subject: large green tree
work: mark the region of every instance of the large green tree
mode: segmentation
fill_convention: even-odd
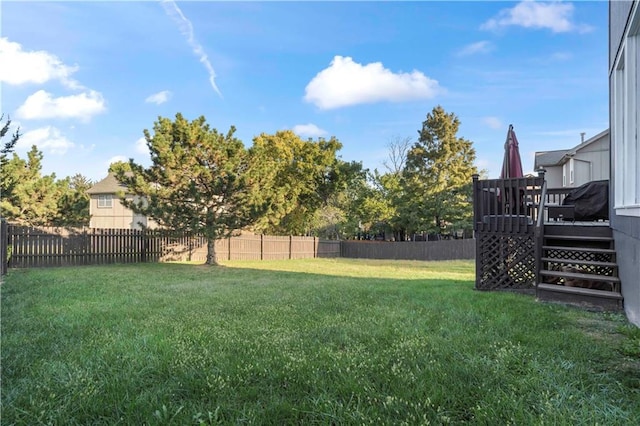
[[[41,175],[43,154],[34,145],[28,153],[26,161],[13,152],[20,136],[18,128],[0,149],[0,207],[2,216],[16,222],[32,225],[86,225],[89,221],[89,198],[85,191],[92,185],[90,181],[80,174],[56,182],[54,174],[46,176]],[[0,139],[4,138],[9,132],[11,120],[7,119],[6,123],[0,128]],[[0,121],[5,117],[0,114]],[[12,152],[13,156],[9,158]]]
[[[43,176],[41,174],[43,154],[34,145],[27,154],[27,159],[22,159],[14,152],[11,159],[3,159],[2,170],[0,182],[0,191],[2,195],[0,202],[0,214],[4,217],[13,221],[28,225],[48,225],[52,223],[57,214],[60,190],[56,183],[54,174]]]
[[[467,228],[471,226],[472,214],[471,189],[472,175],[478,172],[474,163],[476,155],[471,141],[457,136],[460,124],[458,117],[452,113],[448,113],[440,106],[436,106],[426,117],[419,132],[419,139],[408,152],[403,177],[404,197],[403,214],[412,230],[423,230],[428,232],[445,233],[448,227]]]
[[[354,161],[347,162],[337,158],[333,171],[329,176],[331,185],[324,189],[331,189],[325,196],[321,206],[314,215],[311,228],[313,235],[326,238],[337,239],[352,236],[359,223],[358,213],[362,198],[368,189],[367,178],[368,170],[362,168],[362,163]]]
[[[56,182],[59,192],[57,203],[58,207],[56,216],[53,220],[53,224],[59,226],[88,226],[90,219],[89,206],[90,198],[86,191],[93,185],[92,181],[81,174],[75,174],[74,176],[63,179]]]
[[[259,183],[256,178],[259,174],[254,169],[258,166],[250,161],[249,153],[240,140],[234,136],[235,130],[233,125],[225,135],[210,127],[203,116],[190,122],[178,112],[173,120],[161,117],[155,122],[152,133],[145,129],[144,134],[151,157],[151,165],[146,168],[130,160],[131,172],[118,168],[116,176],[136,198],[132,201],[122,201],[136,212],[152,217],[160,224],[174,230],[185,230],[204,235],[208,239],[207,264],[218,264],[215,248],[215,241],[253,223],[262,212],[263,203],[260,198]]]
[[[255,179],[261,183],[261,195],[268,209],[254,228],[259,231],[280,234],[306,234],[314,231],[320,227],[326,227],[328,222],[335,223],[342,216],[334,209],[328,207],[336,194],[345,188],[349,182],[362,168],[360,163],[349,163],[338,158],[337,153],[343,145],[335,138],[304,141],[291,130],[285,130],[271,134],[262,134],[254,138],[250,151],[253,162],[260,166],[253,169],[261,174]]]

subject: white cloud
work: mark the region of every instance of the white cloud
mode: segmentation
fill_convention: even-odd
[[[145,137],[142,137],[135,141],[135,151],[140,154],[144,154],[148,155],[150,154],[146,141]]]
[[[457,52],[457,56],[470,56],[468,55],[487,53],[494,50],[494,45],[490,42],[485,40],[470,44],[465,46]]]
[[[28,149],[35,144],[39,150],[53,154],[61,155],[65,154],[68,150],[75,147],[75,144],[62,135],[60,130],[51,126],[26,131],[20,138],[17,144],[17,148]]]
[[[498,129],[502,127],[503,127],[502,121],[499,118],[495,117],[484,117],[483,120],[484,124],[493,129]]]
[[[105,102],[101,94],[95,91],[90,91],[74,95],[53,98],[51,94],[43,90],[39,90],[27,98],[23,105],[19,107],[16,113],[19,118],[28,119],[71,118],[78,118],[84,121],[88,121],[93,115],[101,113],[106,110]]]
[[[577,25],[572,20],[574,8],[573,4],[561,2],[547,2],[545,3],[526,0],[519,3],[512,8],[501,10],[497,17],[490,19],[481,25],[481,29],[488,30],[495,30],[503,27],[512,26],[520,26],[525,28],[542,29],[549,29],[555,33],[576,31],[581,32],[589,32],[592,28],[586,25]]]
[[[187,38],[187,41],[192,49],[193,53],[198,56],[199,60],[205,67],[209,75],[209,80],[212,87],[219,96],[222,97],[221,93],[215,82],[216,74],[203,48],[195,38],[192,23],[188,20],[174,1],[168,0],[163,0],[162,5],[167,15],[176,22],[182,35]]]
[[[52,80],[58,80],[67,87],[73,89],[79,89],[83,87],[70,76],[78,70],[78,66],[69,66],[64,64],[59,58],[45,51],[23,51],[22,46],[18,43],[9,41],[6,37],[0,39],[0,64],[4,64],[0,69],[0,81],[12,85],[19,85],[29,83],[42,84]]]
[[[566,52],[556,52],[551,55],[551,59],[555,61],[567,61],[572,59],[573,57],[572,53]]]
[[[292,130],[300,136],[315,137],[320,137],[326,135],[327,133],[326,131],[311,123],[303,124],[295,125]]]
[[[335,56],[329,67],[319,72],[306,86],[304,99],[322,109],[330,109],[365,103],[372,103],[384,101],[399,102],[432,98],[439,92],[440,88],[437,81],[429,78],[421,72],[415,70],[410,73],[395,73],[385,68],[381,62],[370,63],[365,65],[357,63],[350,57]]]
[[[145,100],[146,103],[154,103],[158,105],[162,104],[168,101],[172,95],[170,91],[166,90],[150,95]]]

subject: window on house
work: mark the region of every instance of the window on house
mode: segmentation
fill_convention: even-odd
[[[106,195],[98,195],[98,208],[111,208],[112,206],[112,197],[111,193]]]
[[[573,184],[574,182],[574,160],[572,157],[569,162],[569,178],[570,184]]]
[[[618,215],[640,216],[640,158],[639,126],[640,122],[639,100],[640,86],[640,15],[636,8],[628,30],[623,39],[618,59],[613,72],[612,103],[613,112],[612,129],[612,145],[615,168],[615,180],[614,207]]]

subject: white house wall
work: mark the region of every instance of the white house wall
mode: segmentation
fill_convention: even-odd
[[[544,168],[546,171],[545,175],[545,179],[547,183],[547,188],[560,188],[563,186],[562,173],[563,173],[562,166],[548,166]]]
[[[123,206],[118,197],[114,194],[112,197],[112,207],[98,207],[98,195],[92,195],[90,201],[90,212],[91,216],[90,225],[91,228],[114,229],[140,229],[144,226],[151,228],[157,228],[157,224],[153,221],[144,216],[134,214],[133,211]],[[126,197],[131,201],[132,197]]]
[[[603,180],[609,180],[610,176],[609,155],[609,136],[603,138],[576,152],[574,158],[574,164],[576,176],[574,186],[579,186],[590,181]]]

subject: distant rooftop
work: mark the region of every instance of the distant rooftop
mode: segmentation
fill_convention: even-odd
[[[88,194],[114,194],[118,192],[126,190],[126,187],[118,181],[113,173],[109,173],[107,177],[102,180],[98,182],[89,189],[87,191]]]
[[[599,140],[610,132],[608,128],[592,137],[569,149],[549,151],[545,151],[535,152],[534,169],[537,170],[542,167],[543,168],[547,166],[557,166],[562,164],[566,156],[584,148],[589,145]]]
[[[565,149],[565,150],[535,152],[534,169],[536,170],[541,167],[548,166],[554,166],[559,164],[562,159],[570,150]]]

